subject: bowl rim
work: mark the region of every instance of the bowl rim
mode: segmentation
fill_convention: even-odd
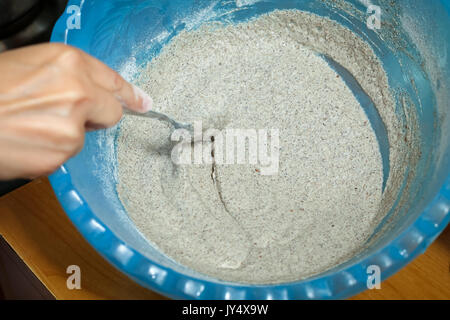
[[[64,165],[49,177],[50,182],[59,201],[67,215],[81,234],[96,250],[100,254],[116,268],[140,284],[170,298],[196,299],[342,299],[350,297],[365,290],[368,279],[367,267],[376,263],[381,269],[381,280],[383,281],[405,266],[417,256],[425,251],[444,229],[450,221],[450,177],[444,184],[440,191],[422,213],[414,222],[392,241],[382,248],[368,256],[332,273],[303,280],[288,283],[261,285],[214,282],[186,275],[157,263],[146,257],[128,245],[118,237],[105,225],[98,219],[72,183],[70,173]]]
[[[213,282],[183,274],[153,261],[128,245],[112,232],[94,213],[73,184],[70,173],[66,166],[62,165],[57,171],[50,175],[49,179],[56,196],[72,223],[95,250],[116,268],[143,286],[171,298],[186,299],[344,299],[366,290],[369,277],[367,267],[376,263],[381,269],[381,281],[385,280],[409,263],[417,256],[425,251],[450,222],[450,174],[448,176],[440,190],[419,216],[392,241],[365,258],[361,258],[349,265],[324,274],[298,281],[278,284],[257,285],[228,282]],[[68,35],[70,31],[66,25],[66,10],[54,26],[51,41],[67,43]],[[81,11],[85,0],[69,0],[66,9],[73,5],[78,5]]]

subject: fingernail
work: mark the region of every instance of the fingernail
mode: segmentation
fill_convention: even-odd
[[[137,98],[141,98],[142,102],[141,109],[144,113],[145,112],[152,110],[153,105],[153,101],[151,97],[140,88],[134,85],[133,86],[134,93]]]

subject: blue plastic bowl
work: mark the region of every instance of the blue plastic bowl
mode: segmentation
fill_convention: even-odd
[[[226,20],[230,23],[244,21],[275,9],[300,9],[328,17],[349,28],[378,48],[374,49],[387,71],[391,87],[402,88],[411,94],[417,107],[420,101],[422,110],[418,114],[422,156],[411,172],[416,172],[408,189],[403,191],[406,201],[397,201],[392,211],[376,230],[376,239],[365,250],[348,261],[321,274],[305,280],[273,285],[253,285],[225,282],[197,273],[178,264],[153,248],[137,230],[129,218],[118,198],[115,187],[117,177],[114,141],[118,128],[88,133],[83,151],[50,176],[51,183],[60,202],[73,223],[92,246],[115,267],[144,286],[172,298],[218,299],[316,299],[345,298],[367,289],[367,266],[379,265],[383,280],[395,273],[424,251],[447,225],[450,218],[450,76],[449,71],[450,49],[450,1],[398,0],[392,5],[390,0],[366,1],[361,0],[333,1],[338,6],[330,7],[327,2],[308,0],[246,0],[226,1],[200,0],[108,1],[70,0],[66,11],[55,26],[51,40],[73,45],[95,56],[128,78],[132,78],[130,63],[143,64],[158,53],[164,44],[181,30],[195,27],[208,20]],[[368,29],[365,24],[368,3],[378,4],[382,9],[382,28],[377,32]],[[402,28],[406,20],[415,32]],[[340,1],[348,5],[339,6]]]

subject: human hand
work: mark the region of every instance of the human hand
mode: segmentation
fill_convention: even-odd
[[[6,52],[0,55],[0,180],[19,178],[31,178],[52,173],[59,166],[82,149],[84,142],[85,131],[111,127],[121,119],[123,106],[138,112],[148,111],[151,107],[151,99],[142,92],[127,82],[117,73],[98,60],[75,48],[61,44],[52,43],[33,46]]]

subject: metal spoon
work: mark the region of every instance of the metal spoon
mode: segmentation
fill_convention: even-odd
[[[183,123],[176,121],[168,116],[162,113],[154,111],[149,111],[145,113],[139,113],[125,108],[124,113],[127,114],[135,116],[145,117],[154,119],[164,121],[170,124],[175,130],[180,129],[184,129],[190,132],[191,133],[193,133],[193,128],[192,124]]]
[[[130,115],[150,118],[167,122],[176,130],[179,129],[183,129],[187,130],[191,133],[193,133],[193,126],[190,124],[183,123],[176,121],[164,114],[156,111],[148,111],[144,113],[139,113],[124,107],[124,113]],[[152,109],[153,105],[153,101],[151,97],[143,90],[136,85],[132,85],[133,90],[136,97],[142,98],[142,103],[146,110]]]

